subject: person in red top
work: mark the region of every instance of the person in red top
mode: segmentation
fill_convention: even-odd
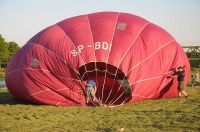
[[[179,70],[176,72],[178,73],[172,76],[169,76],[169,78],[177,78],[178,82],[178,97],[181,97],[182,93],[187,99],[188,96],[186,92],[184,90],[184,83],[185,71],[184,67],[180,66],[176,69]]]

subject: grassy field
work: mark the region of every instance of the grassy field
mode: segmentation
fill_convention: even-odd
[[[99,107],[66,107],[56,106],[38,105],[30,104],[23,102],[14,101],[6,90],[0,90],[0,132],[9,131],[16,131],[25,132],[30,131],[32,132],[37,131],[41,132],[46,131],[56,131],[77,132],[81,131],[88,132],[108,132],[123,131],[127,132],[138,131],[148,131],[152,132],[167,131],[188,131],[200,131],[200,88],[188,88],[187,91],[189,94],[189,99],[181,98],[164,99],[156,100],[150,100],[123,106],[111,108]]]

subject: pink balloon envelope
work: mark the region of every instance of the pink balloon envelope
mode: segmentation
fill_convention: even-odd
[[[177,86],[178,83],[176,79],[170,79],[166,77],[172,75],[178,66],[185,66],[186,71],[185,80],[185,86],[188,81],[190,73],[190,66],[186,55],[182,48],[170,34],[160,27],[138,16],[126,13],[112,12],[101,12],[78,16],[66,19],[51,26],[43,30],[31,38],[11,59],[6,70],[6,85],[12,97],[19,100],[24,100],[40,104],[67,106],[87,106],[85,96],[85,87],[88,80],[94,80],[97,85],[97,89],[96,96],[101,104],[110,105],[121,105],[125,103],[130,103],[149,99],[168,98],[176,97],[178,95]]]

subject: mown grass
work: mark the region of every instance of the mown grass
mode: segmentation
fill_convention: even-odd
[[[199,97],[200,93],[200,88],[188,88],[187,91],[189,94],[189,99],[181,98],[164,99],[156,100],[150,100],[136,103],[128,105],[124,105],[119,107],[110,108],[100,107],[65,107],[57,106],[37,105],[24,102],[14,101],[6,90],[0,90],[0,131],[30,131],[32,132],[37,131],[41,132],[46,131],[56,131],[77,132],[81,131],[88,132],[104,132],[121,131],[124,129],[125,132],[134,131],[150,131],[154,132],[159,131],[200,131],[200,101]]]

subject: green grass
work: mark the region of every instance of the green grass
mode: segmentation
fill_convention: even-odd
[[[200,88],[188,88],[187,91],[189,94],[189,99],[181,98],[164,99],[156,100],[150,100],[112,108],[98,107],[64,107],[58,106],[36,105],[23,102],[15,101],[10,97],[9,93],[5,90],[0,90],[0,131],[29,131],[33,132],[35,131],[39,132],[48,131],[62,131],[77,132],[81,131],[88,132],[106,132],[119,131],[123,128],[125,132],[134,131],[150,131],[154,132],[159,131],[200,131],[200,97],[199,99],[200,92]]]

